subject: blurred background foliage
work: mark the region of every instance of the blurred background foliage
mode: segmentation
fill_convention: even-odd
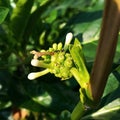
[[[66,81],[62,81],[50,74],[44,76],[37,79],[38,80],[30,81],[27,78],[28,73],[32,71],[36,71],[39,69],[31,67],[30,62],[32,57],[29,52],[34,49],[35,50],[47,49],[49,47],[55,42],[57,43],[60,42],[64,43],[65,37],[68,32],[72,32],[82,43],[87,67],[90,72],[96,51],[97,41],[99,37],[102,15],[104,4],[104,0],[39,0],[0,0],[0,120],[18,120],[18,118],[21,120],[70,120],[70,114],[79,100],[79,87],[74,78]],[[117,45],[116,55],[114,60],[113,69],[111,74],[103,96],[103,100],[100,105],[101,110],[105,106],[115,97],[116,101],[113,101],[113,105],[117,103],[118,106],[120,106],[120,101],[118,93],[120,90],[119,84],[120,80],[120,56],[120,47]],[[101,114],[100,110],[96,110],[98,113],[87,115],[82,118],[87,120],[91,118],[91,116],[95,119],[104,118],[105,115]],[[120,113],[120,108],[118,108],[114,113]],[[111,118],[117,114],[111,114]]]

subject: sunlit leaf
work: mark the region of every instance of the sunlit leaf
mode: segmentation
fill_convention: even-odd
[[[114,100],[102,108],[96,112],[90,115],[88,115],[82,118],[81,120],[95,119],[96,120],[113,120],[114,119],[119,120],[120,118],[120,98],[118,98]]]
[[[119,87],[120,84],[117,79],[113,74],[112,72],[109,76],[108,81],[107,79],[107,83],[103,94],[103,97],[109,94]],[[114,84],[113,85],[113,83],[114,83]]]
[[[95,39],[91,40],[87,42],[83,43],[83,51],[87,61],[89,62],[93,62],[95,58],[98,44],[98,40],[93,40]],[[120,45],[118,44],[117,43],[117,47],[114,59],[114,63],[117,63],[118,62],[120,57],[119,58],[120,52]]]

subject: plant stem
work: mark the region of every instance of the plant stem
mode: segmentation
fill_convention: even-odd
[[[106,0],[106,2],[103,16],[102,27],[100,35],[99,43],[98,45],[96,58],[94,64],[90,78],[90,83],[89,87],[91,91],[93,98],[94,102],[99,102],[100,99],[103,93],[107,80],[109,73],[110,73],[113,60],[116,48],[117,41],[118,37],[118,35],[120,24],[120,0]]]
[[[84,105],[79,101],[72,113],[71,116],[71,120],[80,120],[81,117],[85,114],[86,110]]]

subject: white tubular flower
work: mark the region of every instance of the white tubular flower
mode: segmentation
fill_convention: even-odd
[[[31,65],[37,67],[49,68],[50,66],[50,64],[47,64],[42,61],[41,61],[37,59],[32,59],[31,61]]]
[[[36,59],[32,59],[31,61],[31,65],[37,67],[41,67],[40,64],[39,60]]]
[[[33,80],[48,73],[49,73],[49,69],[46,69],[40,72],[35,72],[28,74],[28,78],[29,80]]]
[[[68,47],[68,46],[70,43],[73,37],[73,34],[71,32],[67,34],[66,37],[64,48],[66,51]]]
[[[65,44],[70,44],[71,41],[73,37],[73,34],[71,33],[67,33],[66,37]]]

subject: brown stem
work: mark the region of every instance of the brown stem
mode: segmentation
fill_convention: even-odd
[[[117,41],[118,37],[118,35],[120,24],[120,0],[106,0],[104,12],[103,17],[102,26],[100,36],[99,42],[97,50],[97,52],[94,64],[90,78],[90,87],[93,99],[95,102],[99,101],[103,93],[107,80],[108,76],[110,72],[114,56],[116,48]]]

